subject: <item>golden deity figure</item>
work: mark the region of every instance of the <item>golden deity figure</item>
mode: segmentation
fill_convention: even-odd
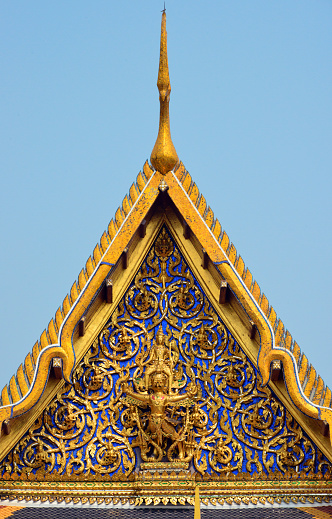
[[[151,374],[156,373],[164,373],[168,378],[168,391],[170,394],[173,382],[173,370],[171,352],[171,347],[167,348],[165,344],[165,340],[166,338],[162,330],[161,325],[153,342],[153,343],[149,357],[146,363],[147,365],[145,371],[144,382],[146,390],[150,389],[149,388],[149,379]]]
[[[167,377],[164,372],[157,372],[152,375],[150,384],[151,392],[140,393],[131,390],[128,385],[124,386],[124,390],[127,396],[125,400],[127,405],[134,405],[140,407],[149,407],[147,426],[143,429],[141,422],[137,419],[137,423],[140,434],[140,443],[142,459],[146,461],[161,461],[166,452],[167,443],[167,439],[171,440],[171,445],[167,451],[168,458],[173,460],[175,448],[178,448],[178,457],[180,461],[189,461],[185,448],[190,424],[188,408],[194,404],[192,398],[197,392],[197,387],[191,384],[184,394],[176,394],[166,393]],[[185,422],[179,421],[174,418],[174,411],[169,413],[169,407],[180,407],[182,406],[187,407],[187,416]],[[154,447],[153,456],[148,458],[147,453],[151,446],[150,443]],[[189,456],[190,460],[194,452],[190,452]],[[179,425],[179,430],[176,429],[176,425]]]
[[[122,325],[121,330],[118,339],[118,347],[120,351],[125,350],[128,352],[130,351],[130,347],[131,341],[126,328],[123,326]]]
[[[66,409],[66,414],[64,417],[64,423],[66,428],[68,429],[72,429],[76,423],[78,416],[78,415],[72,403],[68,402]]]

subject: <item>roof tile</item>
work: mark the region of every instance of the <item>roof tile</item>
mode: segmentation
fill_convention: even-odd
[[[18,402],[21,398],[21,396],[18,390],[16,382],[16,377],[13,375],[10,380],[9,385],[9,389],[12,401],[13,403]]]
[[[216,239],[219,240],[221,235],[222,229],[221,225],[218,219],[216,219],[215,224],[213,229],[213,233]]]
[[[224,252],[228,252],[227,251],[229,244],[229,238],[226,232],[224,231],[223,231],[221,240],[220,245]]]

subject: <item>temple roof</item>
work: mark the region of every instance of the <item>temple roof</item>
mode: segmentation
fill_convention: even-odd
[[[264,386],[270,381],[270,367],[273,362],[282,362],[285,386],[293,405],[307,416],[327,423],[332,429],[331,391],[322,380],[285,327],[244,262],[190,175],[178,158],[170,136],[169,113],[168,109],[170,89],[167,56],[165,17],[163,12],[158,88],[160,95],[160,122],[157,140],[151,155],[152,166],[146,162],[98,243],[65,298],[41,336],[2,392],[1,396],[0,423],[25,414],[39,401],[47,384],[51,363],[54,358],[62,360],[63,378],[70,383],[77,356],[74,338],[78,336],[79,323],[92,308],[96,299],[104,288],[118,264],[125,261],[124,252],[145,225],[154,210],[162,205],[163,196],[167,196],[173,205],[179,219],[183,224],[183,233],[194,237],[206,268],[209,263],[217,279],[226,282],[237,303],[247,317],[248,329],[257,330],[258,351],[256,361]]]
[[[167,185],[168,193],[193,232],[200,233],[199,228],[203,227],[205,236],[199,237],[203,247],[208,250],[207,237],[211,242],[211,258],[216,265],[222,261],[230,266],[230,270],[235,274],[242,291],[250,299],[252,304],[266,321],[266,325],[270,330],[274,350],[284,361],[289,358],[295,378],[300,386],[296,390],[304,405],[312,405],[312,409],[317,409],[317,418],[321,416],[318,410],[331,407],[331,391],[325,384],[291,335],[277,315],[275,310],[268,300],[227,234],[209,206],[189,173],[181,162],[174,172],[170,172],[165,176],[157,172],[146,162],[117,211],[78,276],[64,300],[32,349],[18,369],[16,374],[11,377],[9,384],[4,387],[1,394],[1,403],[0,416],[2,420],[10,417],[4,416],[3,411],[16,406],[28,392],[34,380],[41,352],[50,346],[58,344],[58,337],[73,308],[77,309],[98,269],[106,264],[114,265],[158,195],[158,186],[164,180]],[[121,249],[118,244],[125,228],[125,236],[121,238]],[[113,253],[111,263],[108,257]],[[135,223],[130,227],[130,221]],[[212,254],[218,254],[215,259]],[[58,355],[55,351],[53,357]]]

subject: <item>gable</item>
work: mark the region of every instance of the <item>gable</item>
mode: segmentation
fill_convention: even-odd
[[[88,480],[97,485],[107,483],[105,493],[116,500],[120,493],[119,486],[144,497],[142,470],[144,463],[167,463],[174,471],[181,466],[183,480],[173,484],[176,490],[181,482],[190,503],[193,483],[201,481],[203,494],[212,489],[214,494],[222,497],[227,489],[234,489],[242,481],[259,480],[262,486],[258,492],[276,497],[276,480],[282,496],[287,488],[299,499],[303,492],[311,495],[313,489],[325,494],[330,491],[331,463],[294,417],[273,387],[262,387],[258,371],[239,330],[233,333],[228,323],[231,319],[207,292],[205,282],[189,262],[181,245],[175,238],[175,216],[168,212],[169,219],[160,219],[143,261],[138,263],[136,271],[123,287],[116,304],[92,342],[76,365],[71,384],[64,382],[51,402],[2,462],[0,468],[4,482],[2,494],[9,496],[18,489],[14,482],[20,479],[20,486],[31,489],[36,482],[36,494],[49,491],[55,481],[65,486],[56,486],[59,493],[71,481],[84,486]],[[160,446],[149,425],[155,418],[150,404],[139,400],[149,386],[152,395],[150,379],[159,370],[171,381],[171,388],[165,395],[185,395],[178,405],[169,403],[162,418]],[[156,367],[153,351],[158,334],[162,330],[165,349],[162,366]],[[161,500],[163,484],[162,479],[153,485],[153,491]],[[246,489],[241,499],[247,499],[252,490]],[[189,390],[193,384],[197,389],[195,395]],[[150,467],[150,475],[159,472]],[[70,494],[76,496],[78,487]]]
[[[188,245],[193,241],[199,256],[203,256],[210,272],[217,284],[226,279],[230,289],[230,294],[234,294],[242,309],[250,333],[250,327],[255,326],[259,337],[259,347],[254,356],[265,384],[269,381],[271,361],[282,362],[285,386],[293,405],[308,416],[322,421],[321,425],[311,420],[309,427],[317,433],[321,430],[323,436],[331,435],[332,414],[331,409],[331,391],[317,374],[277,316],[244,263],[218,221],[181,163],[176,171],[164,176],[152,170],[147,162],[120,208],[89,259],[63,304],[56,314],[56,320],[50,322],[48,330],[43,332],[39,343],[34,346],[32,355],[28,354],[24,363],[2,392],[2,406],[0,410],[0,422],[10,422],[11,428],[15,430],[15,439],[23,423],[18,424],[15,418],[28,412],[28,420],[31,424],[31,411],[45,392],[50,365],[55,356],[63,360],[63,375],[68,382],[77,357],[76,348],[79,354],[78,325],[81,318],[86,318],[102,292],[105,280],[109,276],[116,277],[124,250],[129,250],[129,255],[138,256],[132,249],[133,242],[137,243],[137,236],[141,237],[141,228],[150,233],[152,215],[165,198],[163,192],[167,192],[186,236],[190,238]],[[6,452],[13,439],[13,432],[10,439],[2,436],[1,442]]]

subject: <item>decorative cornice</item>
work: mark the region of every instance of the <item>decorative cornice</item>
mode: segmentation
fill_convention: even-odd
[[[21,481],[18,485],[4,485],[1,491],[0,500],[10,502],[17,501],[22,504],[29,503],[62,503],[71,506],[78,504],[85,505],[108,505],[133,507],[143,505],[149,506],[176,505],[194,505],[194,490],[195,486],[178,488],[148,488],[140,492],[132,482],[113,488],[106,483],[89,485],[68,483],[53,485],[40,483],[33,485]],[[221,489],[210,483],[199,484],[200,494],[200,502],[202,507],[221,508],[219,507],[242,508],[254,505],[258,507],[286,506],[300,507],[304,505],[322,505],[332,503],[331,488],[314,488],[296,487],[292,485],[285,485],[281,488],[247,488],[239,489],[235,488]]]

